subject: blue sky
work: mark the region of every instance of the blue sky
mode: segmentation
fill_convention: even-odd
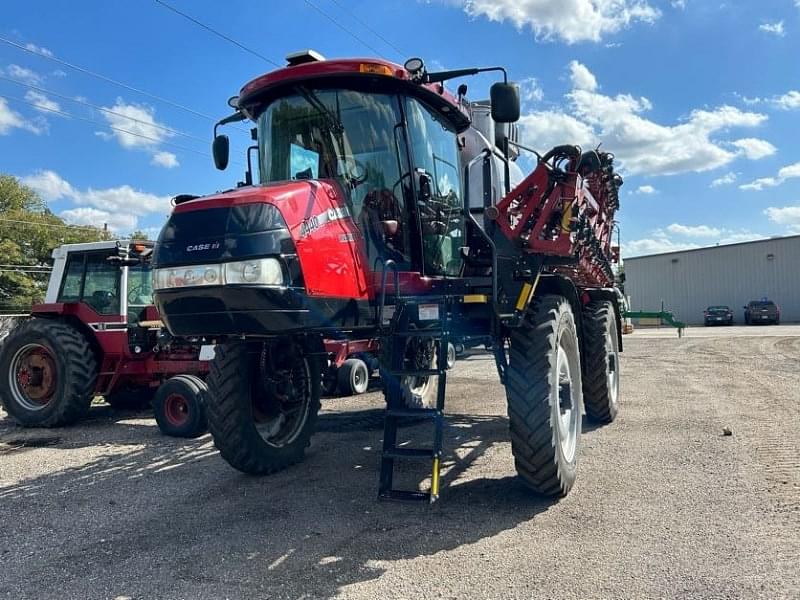
[[[524,108],[520,124],[525,143],[543,151],[559,143],[598,144],[615,153],[625,178],[620,219],[626,256],[800,232],[800,145],[796,142],[800,111],[800,0],[727,1],[691,0],[449,0],[307,0],[264,2],[166,0],[172,6],[223,32],[277,64],[291,51],[311,47],[330,57],[381,55],[401,63],[406,56],[423,56],[431,68],[504,64],[523,90]],[[45,196],[53,210],[74,223],[108,224],[122,234],[139,227],[156,233],[169,209],[169,198],[178,193],[206,193],[232,186],[241,176],[247,133],[232,130],[232,166],[223,174],[213,169],[209,155],[212,120],[228,113],[226,102],[247,80],[276,67],[203,29],[151,0],[75,3],[4,0],[0,38],[90,70],[167,100],[172,104],[96,78],[10,44],[0,42],[0,171],[21,177]],[[472,99],[486,97],[491,77],[467,79]]]

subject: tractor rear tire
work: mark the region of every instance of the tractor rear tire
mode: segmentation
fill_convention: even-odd
[[[370,374],[369,369],[365,362],[357,358],[348,358],[337,371],[338,389],[341,393],[348,396],[359,395],[367,391],[369,384]]]
[[[256,351],[243,342],[233,342],[218,345],[207,381],[209,392],[206,407],[209,428],[216,446],[225,460],[233,467],[248,474],[261,475],[276,472],[303,460],[306,449],[315,430],[320,403],[320,370],[318,361],[305,355],[291,368],[291,376],[302,378],[301,398],[293,397],[294,404],[301,404],[299,419],[283,441],[271,439],[282,431],[281,414],[269,423],[267,410],[275,408],[277,399],[265,392],[260,358],[266,350]]]
[[[610,301],[589,302],[584,308],[583,316],[584,350],[583,398],[587,417],[592,421],[605,424],[610,423],[616,418],[618,412],[619,390],[619,346],[616,317],[613,305]]]
[[[136,387],[123,387],[105,396],[106,401],[114,410],[131,411],[140,411],[146,409],[153,402],[155,393],[155,388],[147,386],[140,386]]]
[[[506,388],[512,450],[517,471],[522,480],[537,493],[551,497],[565,496],[574,484],[580,444],[582,397],[580,359],[576,326],[570,304],[563,296],[546,295],[537,299],[524,324],[511,331],[508,368],[506,374]]]
[[[27,427],[54,427],[73,424],[85,416],[91,404],[97,377],[97,362],[93,351],[85,337],[77,330],[65,322],[41,318],[32,318],[19,326],[4,339],[0,353],[0,401],[7,412],[20,424]]]
[[[205,412],[205,405],[208,389],[204,381],[195,375],[178,375],[169,379],[159,387],[153,400],[153,410],[155,419],[160,430],[163,434],[173,437],[194,438],[204,434],[208,430],[208,426]]]

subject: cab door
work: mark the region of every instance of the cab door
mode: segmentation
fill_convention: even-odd
[[[403,103],[407,125],[412,169],[415,182],[416,204],[415,208],[422,245],[423,274],[427,276],[461,276],[463,264],[460,248],[464,245],[465,229],[459,161],[459,151],[456,130],[435,111],[419,100],[408,96]]]

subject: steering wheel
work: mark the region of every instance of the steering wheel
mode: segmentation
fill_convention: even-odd
[[[344,175],[349,182],[355,187],[366,181],[368,173],[365,165],[351,155],[341,155],[338,160],[343,164],[345,172]]]
[[[141,284],[136,286],[132,286],[128,288],[127,295],[127,299],[129,304],[135,304],[144,290],[144,288]]]

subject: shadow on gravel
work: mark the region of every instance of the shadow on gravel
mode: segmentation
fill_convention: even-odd
[[[507,443],[507,418],[450,415],[445,433],[445,453],[442,500],[433,506],[387,504],[376,502],[378,450],[381,442],[382,409],[370,409],[353,413],[320,415],[320,432],[304,463],[269,477],[247,477],[228,467],[217,455],[209,437],[186,441],[161,437],[142,448],[99,457],[83,465],[0,488],[0,500],[6,516],[0,516],[0,551],[6,552],[31,532],[29,523],[52,502],[73,521],[46,521],[47,549],[7,568],[0,593],[27,589],[40,596],[81,597],[103,595],[128,595],[136,597],[333,597],[348,585],[380,578],[393,562],[426,557],[485,539],[529,521],[554,503],[534,497],[515,476],[487,480],[467,473],[497,443]],[[399,474],[414,483],[423,482],[428,468],[419,463]],[[413,443],[420,443],[424,425],[405,428],[401,435]],[[46,579],[38,575],[50,567],[55,571]]]

